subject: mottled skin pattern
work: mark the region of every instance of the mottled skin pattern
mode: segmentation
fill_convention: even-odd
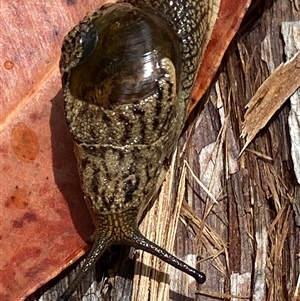
[[[200,283],[205,282],[205,275],[189,266],[145,238],[138,230],[138,219],[146,205],[158,189],[164,177],[167,164],[175,148],[186,118],[186,113],[190,95],[199,62],[207,21],[206,17],[208,8],[203,1],[145,1],[134,0],[106,6],[89,15],[66,36],[62,48],[60,67],[62,75],[66,120],[74,141],[74,145],[83,191],[96,228],[94,235],[94,245],[81,272],[66,292],[59,300],[67,300],[94,263],[111,244],[125,244],[148,251],[181,270],[193,276]]]

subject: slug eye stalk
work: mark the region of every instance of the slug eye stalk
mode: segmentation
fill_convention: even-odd
[[[200,284],[204,283],[206,279],[205,274],[193,268],[149,240],[140,233],[136,222],[133,222],[137,212],[131,211],[121,215],[109,215],[103,220],[101,215],[97,220],[98,223],[102,225],[102,227],[97,229],[94,235],[95,239],[93,247],[85,261],[83,266],[80,272],[70,286],[58,300],[61,301],[67,301],[83,280],[99,258],[107,248],[114,244],[121,244],[128,245],[137,249],[143,250],[152,254],[176,268],[186,273],[195,278],[196,281]],[[114,223],[114,227],[110,226]]]

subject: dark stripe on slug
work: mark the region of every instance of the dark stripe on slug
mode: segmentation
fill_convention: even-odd
[[[137,115],[144,116],[145,115],[145,111],[136,106],[134,106],[133,109],[134,114]]]
[[[163,100],[163,94],[164,90],[163,92],[163,86],[162,88],[159,82],[159,79],[156,83],[157,93],[156,91],[157,99],[159,100]]]
[[[105,200],[105,194],[106,190],[105,189],[101,189],[103,190],[100,190],[100,196],[101,200]],[[99,191],[98,192],[99,194]]]
[[[174,84],[169,81],[167,81],[169,87],[168,90],[168,95],[171,96],[172,95]],[[173,99],[170,97],[168,100],[168,101]]]
[[[104,122],[105,122],[107,126],[111,126],[110,125],[112,121],[110,117],[109,117],[105,111],[103,111],[103,113],[102,118]]]
[[[145,111],[141,109],[137,106],[134,106],[133,109],[133,114],[139,117],[139,120],[136,122],[140,125],[139,128],[139,136],[137,132],[137,135],[139,138],[138,144],[144,144],[145,142],[145,129],[146,125],[145,120]]]
[[[140,179],[137,175],[134,179],[135,181],[135,183],[130,179],[125,182],[123,186],[123,190],[125,193],[125,197],[124,204],[126,204],[132,202],[132,197],[134,192],[138,189],[140,183]]]
[[[108,181],[111,181],[111,177],[106,163],[105,158],[104,156],[100,161],[99,159],[99,164],[101,164],[101,165],[103,169],[102,175],[105,171],[105,175]]]
[[[148,133],[146,131],[146,115],[145,113],[140,116],[140,142],[138,143],[143,144],[145,144],[146,139],[146,135],[148,135]]]
[[[124,152],[120,150],[117,151],[116,149],[117,153],[118,151],[118,161],[122,161],[124,158]]]
[[[91,180],[91,185],[92,191],[98,193],[99,184],[98,177],[94,176],[93,176]]]
[[[81,166],[84,171],[86,167],[89,163],[89,160],[86,158],[85,158],[81,160]]]
[[[121,138],[122,138],[122,143],[124,146],[127,142],[127,140],[131,138],[132,128],[132,123],[130,119],[126,116],[122,114],[119,115],[119,119],[123,124],[123,130],[124,128],[123,134]]]
[[[140,139],[139,143],[141,144],[145,144],[146,133],[145,130],[146,126],[145,123],[146,125],[145,120],[145,116],[142,116],[140,120],[141,125],[140,130]]]
[[[92,172],[93,176],[94,176],[98,175],[100,171],[100,169],[101,168],[97,167],[93,170],[93,174]]]

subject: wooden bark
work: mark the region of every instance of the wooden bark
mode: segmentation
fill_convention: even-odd
[[[291,157],[289,129],[287,125],[289,104],[287,100],[239,157],[246,140],[240,138],[247,103],[261,85],[279,64],[285,61],[284,46],[281,31],[282,21],[295,21],[300,19],[299,7],[295,1],[263,1],[255,0],[252,5],[243,25],[225,55],[217,77],[209,92],[191,114],[181,138],[177,158],[178,166],[174,171],[173,191],[185,191],[181,211],[181,218],[177,229],[174,253],[189,263],[198,262],[197,267],[207,273],[207,282],[198,288],[193,280],[179,271],[171,270],[170,279],[164,275],[157,275],[152,271],[147,271],[147,267],[133,269],[134,262],[128,258],[128,249],[118,247],[106,253],[98,272],[97,283],[93,274],[87,279],[72,300],[131,300],[132,286],[139,286],[140,272],[151,277],[156,284],[161,281],[170,282],[169,299],[179,301],[202,300],[299,300],[300,296],[297,292],[297,281],[300,271],[300,259],[299,255],[300,237],[297,208],[299,208],[300,190],[295,177]],[[58,277],[26,299],[27,301],[40,300],[46,301],[53,300],[66,288],[68,280],[73,278],[79,268],[76,264],[65,271]],[[179,184],[182,172],[186,180]],[[159,222],[153,215],[153,222]],[[134,274],[136,279],[133,284],[132,279]]]

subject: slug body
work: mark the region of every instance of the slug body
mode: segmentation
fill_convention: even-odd
[[[207,11],[205,3],[201,1],[169,1],[159,0],[155,1],[137,0],[104,5],[100,9],[86,17],[67,35],[63,43],[60,67],[62,78],[66,120],[74,141],[74,145],[83,192],[95,225],[94,244],[86,260],[81,272],[66,292],[59,300],[67,300],[95,262],[111,244],[125,244],[148,251],[181,270],[191,275],[200,283],[205,282],[205,275],[184,263],[144,237],[138,229],[138,220],[144,209],[163,181],[167,163],[175,148],[184,124],[191,91],[198,68],[206,21]]]

